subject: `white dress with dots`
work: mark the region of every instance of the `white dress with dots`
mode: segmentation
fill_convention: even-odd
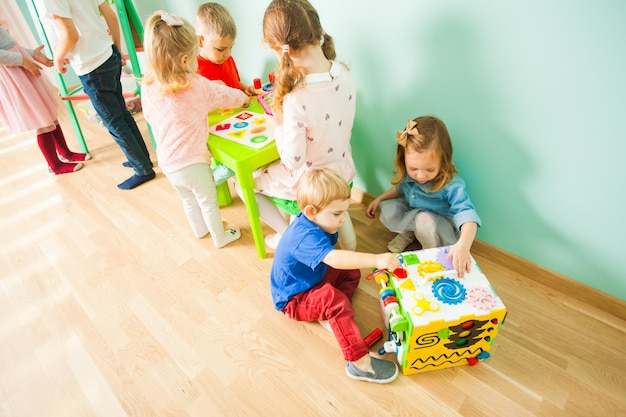
[[[305,78],[305,83],[284,97],[283,106],[283,124],[276,127],[275,134],[280,160],[255,172],[255,190],[268,196],[291,200],[295,200],[298,182],[305,172],[312,169],[329,168],[340,174],[350,184],[356,174],[350,143],[356,107],[356,90],[349,71],[340,63],[332,61],[330,71],[325,73],[308,74]]]

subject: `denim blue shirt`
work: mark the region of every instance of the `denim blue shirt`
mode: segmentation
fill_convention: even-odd
[[[300,213],[290,225],[279,241],[272,264],[270,275],[270,284],[273,301],[276,309],[281,311],[293,296],[308,290],[320,283],[328,268],[322,261],[329,252],[333,250],[338,238],[338,232],[332,235],[325,232],[301,213]]]
[[[419,209],[450,217],[453,221],[456,227],[460,229],[461,225],[467,222],[475,222],[480,227],[481,221],[466,191],[465,181],[461,177],[457,175],[446,185],[439,191],[432,193],[428,191],[431,183],[420,184],[406,174],[401,183],[396,186],[397,191],[403,196],[412,209]]]

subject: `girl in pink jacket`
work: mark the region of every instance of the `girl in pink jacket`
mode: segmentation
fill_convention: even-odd
[[[185,20],[160,10],[149,18],[145,30],[145,46],[148,69],[144,78],[142,90],[142,103],[144,116],[151,125],[157,145],[157,154],[159,165],[182,199],[185,213],[195,236],[201,238],[210,233],[216,247],[220,248],[241,237],[239,228],[224,229],[217,201],[216,189],[210,165],[211,157],[207,142],[209,134],[208,113],[216,108],[248,106],[249,97],[241,91],[212,82],[196,73],[198,42],[194,28]]]

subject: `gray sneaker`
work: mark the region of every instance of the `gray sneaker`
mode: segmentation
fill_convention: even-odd
[[[398,374],[398,367],[394,362],[378,359],[372,356],[371,361],[371,366],[374,372],[363,371],[358,369],[349,361],[346,362],[346,374],[352,379],[378,383],[382,384],[389,383],[395,380]]]

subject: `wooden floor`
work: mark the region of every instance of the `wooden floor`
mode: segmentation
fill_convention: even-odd
[[[156,179],[132,191],[120,191],[115,185],[132,174],[121,165],[124,156],[102,128],[82,122],[94,158],[78,173],[51,177],[32,134],[12,135],[3,127],[0,136],[0,417],[243,416],[626,416],[626,303],[524,262],[478,241],[472,253],[507,307],[508,314],[486,362],[411,376],[400,375],[394,383],[382,386],[349,380],[345,374],[341,353],[332,335],[318,324],[293,322],[272,308],[267,277],[273,257],[258,260],[241,200],[221,210],[225,223],[241,227],[243,238],[223,249],[215,249],[210,239],[193,239],[178,197],[160,170]],[[355,201],[350,210],[359,240],[359,250],[381,252],[392,233],[363,215],[364,206]],[[381,325],[375,282],[363,280],[354,300],[358,321],[364,334]],[[63,121],[70,145],[76,145],[68,123]],[[140,115],[140,128],[147,130]]]

